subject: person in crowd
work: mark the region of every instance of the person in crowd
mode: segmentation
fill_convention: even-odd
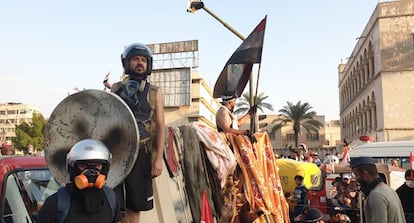
[[[357,188],[353,186],[352,182],[357,182],[352,177],[351,173],[344,173],[340,175],[341,177],[341,183],[338,190],[338,201],[339,203],[345,211],[348,216],[353,220],[351,221],[357,221],[357,217],[358,211],[356,210],[357,200],[358,195]]]
[[[42,223],[58,223],[62,222],[69,223],[90,223],[94,222],[105,223],[114,223],[121,222],[121,218],[120,205],[114,192],[110,188],[105,186],[106,177],[109,171],[111,159],[111,154],[108,149],[102,142],[92,139],[84,139],[75,144],[70,150],[67,155],[66,164],[70,178],[70,182],[46,199],[39,213],[37,220]]]
[[[295,218],[304,212],[306,206],[307,207],[309,205],[308,192],[307,188],[306,187],[303,183],[304,179],[303,176],[299,175],[296,175],[294,178],[296,186],[294,190],[294,196],[292,200],[294,201],[296,205],[295,208],[293,216]]]
[[[341,177],[336,177],[332,183],[331,182],[332,186],[330,190],[329,189],[329,194],[332,196],[334,196],[334,199],[338,200],[338,190],[340,189],[341,185]]]
[[[304,213],[298,216],[294,222],[303,223],[325,223],[324,216],[320,210],[316,208],[308,208]]]
[[[331,223],[351,223],[351,219],[346,215],[346,213],[339,203],[334,199],[332,199],[328,201],[328,209],[329,217],[330,217],[328,222]]]
[[[313,163],[314,163],[318,166],[320,166],[322,162],[321,161],[318,153],[316,152],[314,152],[313,155],[313,159],[314,159]]]
[[[391,163],[392,166],[396,167],[400,167],[400,161],[397,159],[393,159]]]
[[[121,59],[124,71],[123,80],[115,83],[110,86],[112,92],[118,95],[128,105],[136,119],[139,132],[139,152],[135,165],[124,181],[114,189],[118,196],[123,208],[127,210],[123,219],[123,223],[138,223],[140,218],[140,212],[153,209],[153,194],[152,179],[162,174],[165,129],[163,95],[160,89],[154,85],[150,84],[147,78],[152,73],[153,57],[151,49],[146,45],[139,43],[134,43],[125,48],[121,55]]]
[[[370,157],[356,157],[351,159],[350,164],[352,170],[356,177],[356,179],[360,185],[361,189],[365,196],[364,213],[366,223],[404,223],[406,222],[403,209],[399,198],[396,192],[382,181],[378,173],[374,160]]]
[[[398,188],[397,188],[396,192],[398,195],[401,201],[402,206],[404,211],[407,223],[414,223],[414,170],[408,169],[405,173],[405,183]]]

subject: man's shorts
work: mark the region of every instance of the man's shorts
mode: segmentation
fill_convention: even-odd
[[[133,168],[129,174],[122,183],[113,189],[117,195],[121,205],[121,209],[125,209],[125,207],[133,211],[147,211],[153,209],[153,198],[152,177],[151,173],[152,167],[151,153],[147,145],[141,146],[138,155],[137,159]]]

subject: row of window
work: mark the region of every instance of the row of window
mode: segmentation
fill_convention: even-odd
[[[320,139],[320,137],[318,133],[307,133],[306,136],[306,141],[319,141]],[[286,140],[291,142],[295,141],[295,135],[290,133],[291,134],[286,134]],[[269,134],[271,140],[275,140],[276,139],[274,134]],[[328,143],[329,145],[329,142]]]
[[[345,108],[348,104],[352,102],[354,97],[356,97],[360,91],[364,89],[367,84],[372,80],[375,74],[374,60],[373,47],[371,43],[369,43],[368,48],[369,49],[365,49],[363,55],[360,56],[353,65],[350,71],[345,71],[350,74],[345,77],[346,79],[344,83],[340,88],[340,94],[341,110]]]
[[[0,115],[6,115],[21,114],[27,114],[31,111],[25,109],[23,110],[0,110]]]
[[[22,123],[26,121],[26,119],[0,119],[0,124],[18,124]]]

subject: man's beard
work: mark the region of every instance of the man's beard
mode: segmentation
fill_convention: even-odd
[[[370,183],[369,183],[366,181],[362,179],[359,181],[358,181],[361,187],[361,190],[367,197],[373,188],[374,189],[380,182],[382,182],[381,178],[378,178],[376,179]]]

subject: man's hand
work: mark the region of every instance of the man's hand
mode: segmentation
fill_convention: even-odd
[[[247,129],[246,136],[248,136],[252,144],[257,142],[257,140],[254,135],[254,133],[253,133],[248,130]]]
[[[248,112],[251,116],[255,114],[257,112],[257,108],[258,106],[257,105],[253,105],[248,111]]]
[[[155,159],[153,162],[151,174],[153,178],[160,176],[162,172],[162,159]]]

